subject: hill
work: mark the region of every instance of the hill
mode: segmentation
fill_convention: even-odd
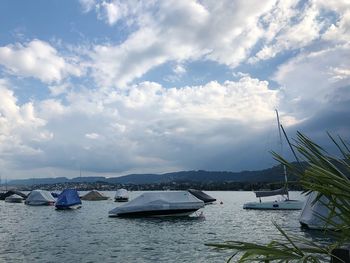
[[[281,164],[267,169],[255,171],[228,172],[226,171],[206,171],[202,170],[190,171],[184,171],[160,174],[133,174],[117,177],[111,177],[107,178],[102,176],[96,177],[78,177],[70,179],[65,177],[49,178],[43,178],[12,180],[7,184],[11,185],[22,185],[45,184],[70,183],[85,183],[102,182],[114,184],[136,184],[134,185],[155,184],[175,182],[181,183],[184,182],[219,183],[226,182],[247,182],[251,183],[262,182],[279,182],[284,180]],[[292,176],[289,176],[290,180],[295,180],[296,178]]]

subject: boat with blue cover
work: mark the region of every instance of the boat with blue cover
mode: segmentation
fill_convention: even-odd
[[[78,193],[76,189],[65,189],[57,198],[56,204],[55,205],[56,209],[61,210],[72,209],[76,209],[81,207],[81,200]]]

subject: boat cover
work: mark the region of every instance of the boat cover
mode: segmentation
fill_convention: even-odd
[[[73,206],[79,204],[81,204],[81,202],[80,198],[76,189],[65,189],[58,197],[55,206],[58,207],[66,207]]]
[[[109,214],[114,215],[120,215],[132,213],[136,213],[154,211],[180,210],[198,210],[204,206],[204,202],[186,191],[167,191],[163,192],[147,192],[142,194],[136,198],[129,202],[125,204],[110,211]]]
[[[19,195],[15,194],[12,195],[5,198],[5,201],[10,200],[8,201],[13,200],[23,200],[24,198]]]
[[[211,196],[207,194],[202,191],[194,189],[189,189],[188,191],[193,195],[204,202],[205,203],[209,203],[214,202],[217,200]]]
[[[103,195],[103,194],[96,190],[93,190],[89,192],[80,198],[82,199],[80,200],[94,201],[107,200],[108,198],[108,197]]]
[[[8,191],[0,194],[0,200],[6,200],[4,199],[14,194],[16,194],[20,196],[24,199],[28,198],[27,197],[27,195],[18,191],[14,190],[10,190]]]
[[[116,192],[115,198],[128,198],[128,191],[126,189],[120,188],[122,189],[118,189]]]
[[[53,197],[49,191],[41,190],[33,190],[28,196],[25,202],[25,204],[32,205],[38,205],[50,203],[54,203],[55,201],[54,197]]]
[[[286,195],[288,194],[288,190],[284,187],[276,190],[266,191],[254,191],[254,192],[258,198],[262,197],[266,197],[278,195]]]
[[[323,204],[329,204],[329,200],[324,196],[315,202],[318,192],[313,192],[309,194],[309,195],[305,203],[299,218],[299,222],[303,225],[307,226],[308,228],[315,229],[323,229],[327,228],[330,229],[334,228],[331,224],[326,225],[325,219],[321,218],[328,218],[330,214],[330,211],[326,205]],[[335,216],[331,218],[331,222],[339,224],[341,221],[339,217]]]

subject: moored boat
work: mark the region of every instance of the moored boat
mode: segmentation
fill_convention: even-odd
[[[51,194],[49,191],[41,190],[33,190],[28,196],[25,202],[26,205],[37,206],[54,205],[56,200],[55,199]]]
[[[76,209],[81,208],[81,201],[79,196],[77,190],[73,189],[65,189],[58,197],[55,205],[56,209],[61,210],[72,209]]]
[[[266,210],[301,210],[304,202],[299,200],[293,200],[289,199],[289,193],[287,189],[283,188],[279,189],[270,191],[255,191],[256,197],[259,198],[259,202],[249,202],[244,204],[243,207],[245,209]],[[265,197],[276,196],[278,195],[282,196],[280,200],[270,201],[266,201],[262,202],[260,197]]]
[[[127,202],[129,199],[129,195],[127,190],[122,188],[116,191],[115,198],[114,197],[115,202]]]
[[[24,199],[24,198],[16,194],[14,194],[5,198],[5,202],[12,203],[22,203]]]
[[[100,201],[109,199],[110,198],[104,195],[98,191],[97,190],[93,190],[89,192],[80,198],[82,199],[80,200],[91,201]]]
[[[342,220],[338,215],[342,213],[336,208],[333,212],[326,206],[330,203],[328,198],[322,195],[319,199],[317,198],[318,192],[311,192],[308,196],[299,218],[299,221],[302,227],[315,230],[327,230],[325,229],[333,230],[335,229],[334,225],[339,225],[344,222]]]
[[[193,213],[204,206],[204,202],[186,191],[168,191],[164,192],[150,192],[144,193],[139,196],[131,201],[125,204],[110,211],[109,214],[110,217],[133,217],[166,216],[187,216]]]
[[[276,190],[266,191],[255,191],[256,198],[259,198],[259,202],[248,202],[243,205],[243,209],[267,210],[301,210],[304,202],[300,200],[291,200],[289,197],[288,184],[287,171],[285,166],[283,166],[284,183],[284,187]],[[281,126],[279,118],[278,112],[279,111],[275,110],[277,119],[279,138],[281,150],[282,153],[282,145]],[[281,196],[281,200],[270,201],[266,201],[262,202],[261,199],[263,197],[277,196],[277,195]]]

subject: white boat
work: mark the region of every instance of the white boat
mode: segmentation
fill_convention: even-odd
[[[299,200],[293,200],[289,199],[288,195],[282,194],[282,192],[287,192],[286,188],[282,188],[277,190],[271,191],[263,191],[255,192],[256,196],[259,198],[259,202],[249,202],[244,204],[243,207],[245,209],[266,210],[301,210],[303,205],[303,202]],[[281,199],[280,200],[270,201],[266,201],[262,202],[260,198],[263,197],[271,196],[275,196],[276,195],[281,195]],[[261,195],[261,193],[266,193],[266,195]],[[276,193],[281,191],[281,194]]]
[[[142,194],[136,198],[129,202],[108,212],[110,217],[145,217],[150,216],[154,217],[165,216],[187,216],[193,213],[204,206],[204,202],[186,191],[167,191],[163,192],[147,192]]]
[[[114,197],[115,201],[116,202],[127,202],[129,199],[129,195],[127,190],[122,188],[123,189],[119,189],[116,191],[115,198]]]
[[[41,190],[33,190],[28,196],[25,202],[26,205],[37,206],[54,205],[56,200],[55,199],[49,191]]]
[[[5,198],[5,202],[12,203],[22,203],[24,199],[24,198],[16,194],[14,194]]]
[[[339,225],[343,222],[339,217],[335,215],[330,218],[329,217],[331,213],[330,209],[326,206],[330,201],[324,196],[317,200],[316,201],[317,196],[317,192],[311,192],[308,197],[301,212],[300,216],[299,221],[302,227],[305,227],[309,229],[317,230],[334,229],[334,224]],[[329,223],[327,224],[325,219],[329,220]],[[339,214],[339,209],[335,211]]]
[[[301,210],[304,202],[299,200],[292,200],[289,198],[288,185],[288,180],[285,166],[283,166],[284,174],[285,186],[279,189],[270,191],[255,191],[256,197],[259,198],[259,202],[248,202],[243,205],[243,209],[267,210]],[[282,144],[281,127],[279,119],[278,111],[276,110],[277,123],[278,123],[279,138],[281,147],[282,152]],[[262,202],[261,197],[277,196],[277,195],[281,196],[279,200]]]

